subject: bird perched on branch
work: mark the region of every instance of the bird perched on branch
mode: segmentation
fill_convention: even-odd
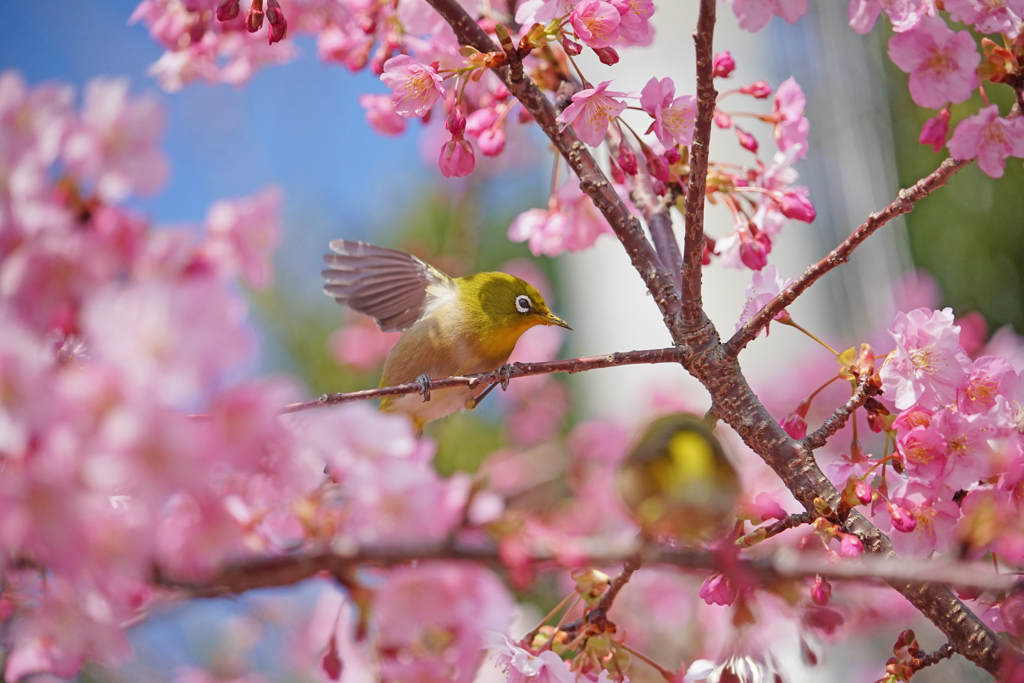
[[[551,312],[537,289],[523,280],[505,273],[485,272],[454,279],[410,254],[361,242],[339,239],[329,242],[332,252],[323,256],[327,267],[322,273],[325,293],[340,303],[373,318],[383,332],[405,331],[386,358],[380,387],[420,381],[423,397],[415,394],[382,398],[380,410],[408,414],[420,432],[426,423],[465,408],[474,408],[489,387],[452,387],[430,392],[430,379],[492,371],[504,366],[522,333],[537,325],[570,326]]]
[[[617,487],[623,501],[633,513],[648,538],[668,537],[685,543],[716,538],[729,529],[741,491],[738,474],[706,422],[697,416],[684,413],[674,413],[656,419],[645,429],[617,474]]]

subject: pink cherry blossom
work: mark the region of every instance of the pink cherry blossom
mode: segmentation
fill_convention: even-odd
[[[1009,395],[1017,380],[1013,367],[1001,357],[985,356],[974,361],[968,378],[958,391],[957,404],[959,411],[966,415],[974,415],[986,413],[994,406],[999,395]]]
[[[912,30],[893,36],[889,42],[888,55],[902,71],[910,74],[909,87],[912,98],[920,106],[938,108],[949,102],[958,103],[967,99],[978,84],[978,79],[975,70],[981,59],[974,40],[968,31],[953,32],[941,17],[924,17]]]
[[[655,119],[651,127],[660,142],[667,148],[680,144],[686,146],[691,145],[696,111],[696,95],[684,95],[676,98],[673,81],[669,78],[662,79],[652,78],[645,86],[641,94],[640,103],[645,112]]]
[[[950,113],[948,108],[942,110],[937,116],[930,119],[924,124],[918,140],[920,144],[932,146],[934,152],[939,152],[946,144],[949,128]]]
[[[87,83],[81,122],[69,135],[64,145],[63,156],[71,172],[82,179],[95,182],[97,191],[105,201],[121,202],[134,192],[153,193],[162,186],[168,174],[168,162],[157,146],[157,140],[163,132],[163,115],[156,100],[150,96],[129,100],[127,79],[108,79],[100,78]]]
[[[454,137],[443,145],[440,154],[438,163],[443,175],[447,178],[456,177],[463,177],[469,174],[475,168],[475,156],[471,143],[463,138],[461,134]]]
[[[892,24],[893,30],[897,33],[901,33],[911,29],[916,26],[923,16],[935,16],[934,0],[851,0],[848,9],[848,15],[850,26],[860,34],[866,34],[872,29],[881,11],[885,12]]]
[[[792,25],[808,11],[808,0],[731,0],[734,12],[738,20],[740,28],[752,33],[758,32],[768,24],[773,15],[780,17]]]
[[[515,21],[524,26],[529,26],[535,23],[545,24],[557,16],[561,16],[568,13],[574,3],[570,0],[523,0],[519,5],[515,14]]]
[[[145,388],[169,403],[180,404],[196,400],[206,391],[220,383],[225,373],[247,359],[252,348],[251,337],[240,321],[245,310],[240,301],[232,298],[219,282],[211,278],[197,278],[183,283],[144,282],[123,287],[113,286],[98,294],[90,300],[83,314],[83,328],[96,354],[124,371],[138,387]]]
[[[911,409],[900,414],[895,423],[897,434],[897,444],[906,468],[910,476],[926,481],[933,481],[941,477],[946,468],[948,444],[944,432],[944,413],[927,411],[923,409]]]
[[[560,123],[572,125],[581,140],[592,147],[598,147],[603,141],[611,121],[624,111],[627,105],[621,98],[634,97],[630,94],[606,90],[612,81],[603,81],[595,88],[584,89],[572,96],[572,103],[555,119]]]
[[[367,371],[380,365],[384,360],[400,336],[398,332],[386,333],[381,331],[373,319],[360,314],[356,322],[345,326],[337,330],[330,336],[328,344],[334,358],[338,363],[363,371]]]
[[[438,98],[444,96],[446,91],[442,79],[434,67],[421,64],[408,55],[398,55],[385,61],[381,80],[393,91],[392,100],[395,112],[407,118],[421,117],[428,113]]]
[[[979,480],[992,474],[994,455],[988,440],[996,435],[994,430],[985,415],[964,415],[956,411],[947,409],[944,421],[945,435],[948,446],[946,465],[941,482],[954,491],[968,487]]]
[[[385,581],[376,591],[373,606],[373,618],[377,625],[381,658],[381,676],[383,680],[404,681],[452,681],[456,683],[471,683],[485,654],[485,633],[506,630],[513,620],[515,604],[505,587],[489,570],[477,565],[458,563],[428,562],[414,567],[402,567],[389,572]]]
[[[620,14],[619,33],[620,37],[629,42],[636,45],[648,45],[653,39],[653,30],[648,23],[655,11],[655,6],[653,0],[610,0],[611,4],[616,7]]]
[[[889,354],[880,372],[886,397],[892,399],[898,409],[903,410],[917,403],[926,408],[937,408],[955,401],[957,390],[967,378],[971,361],[959,346],[959,327],[955,326],[952,310],[948,308],[938,312],[922,308],[906,313],[898,313],[891,334],[896,342],[896,349]]]
[[[746,291],[746,299],[743,310],[736,326],[737,331],[768,303],[793,282],[792,278],[782,279],[774,265],[770,265],[753,274]],[[779,319],[788,314],[784,311],[778,314],[774,319]],[[763,330],[758,333],[759,337]]]
[[[881,529],[889,534],[895,551],[901,559],[915,560],[926,558],[935,551],[946,552],[950,547],[954,537],[952,530],[960,515],[959,507],[953,501],[936,499],[933,492],[926,488],[913,485],[902,484],[894,489],[891,507],[899,516],[886,511],[886,506],[880,506],[871,520]]]
[[[256,289],[265,289],[270,283],[272,275],[271,255],[281,241],[280,207],[281,193],[277,188],[266,188],[256,195],[236,200],[221,200],[212,205],[206,217],[206,225],[209,237],[203,248],[203,255],[217,266],[218,271],[227,276],[240,275],[247,284]]]
[[[796,153],[796,159],[802,159],[807,154],[807,140],[809,132],[809,122],[804,115],[804,109],[806,105],[806,97],[794,78],[790,77],[780,85],[776,91],[773,109],[773,115],[777,121],[772,133],[777,143],[779,150],[784,152],[792,148],[800,150]]]
[[[737,591],[733,587],[726,576],[721,573],[714,573],[703,582],[699,591],[699,596],[709,605],[730,605],[737,599]]]
[[[550,200],[548,210],[532,209],[519,215],[509,227],[508,238],[515,242],[529,241],[531,252],[538,256],[542,254],[553,257],[565,251],[578,251],[589,248],[603,234],[613,234],[611,227],[597,209],[588,195],[583,192],[575,182],[564,183]],[[627,193],[617,187],[620,195],[628,197]]]
[[[946,0],[945,7],[953,21],[958,21],[974,26],[980,33],[1002,33],[1012,40],[1020,34],[1022,22],[1024,18],[1024,0]]]
[[[578,39],[592,48],[601,48],[609,46],[618,39],[619,32],[620,16],[619,10],[609,2],[601,0],[582,0],[571,12],[570,19]]]
[[[966,118],[959,123],[947,145],[953,159],[969,159],[977,157],[979,168],[993,178],[1003,177],[1005,161],[1008,156],[1024,157],[1024,118],[1018,117],[1012,120],[1000,118],[997,104],[982,109],[977,115]]]
[[[406,128],[405,118],[395,112],[393,100],[391,96],[380,94],[361,94],[358,103],[366,109],[366,121],[379,133],[392,136],[401,134]]]
[[[567,664],[556,654],[549,649],[539,653],[532,652],[521,647],[506,636],[492,632],[490,636],[489,648],[498,654],[499,662],[509,675],[508,683],[574,683],[576,675],[569,671]]]

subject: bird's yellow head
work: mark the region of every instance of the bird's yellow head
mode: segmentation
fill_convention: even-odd
[[[517,340],[525,331],[537,325],[549,325],[572,329],[566,322],[552,313],[538,289],[521,279],[504,273],[484,272],[457,279],[459,303],[470,320],[472,328],[479,331],[479,343],[484,350],[497,356],[508,355],[514,347]]]

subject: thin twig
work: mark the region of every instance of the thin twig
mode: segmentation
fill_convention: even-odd
[[[784,518],[768,526],[760,527],[736,540],[736,545],[743,547],[749,547],[756,543],[778,535],[787,530],[800,526],[813,523],[818,516],[810,512],[805,512],[788,515]]]
[[[629,557],[624,560],[622,570],[611,582],[608,589],[602,597],[596,608],[606,613],[610,610],[614,601],[621,590],[628,582],[634,572],[640,568],[641,562],[639,554]]]
[[[685,329],[693,329],[700,326],[704,317],[702,299],[702,262],[706,243],[704,231],[704,213],[710,138],[717,94],[713,80],[713,37],[715,25],[717,0],[701,0],[697,28],[694,37],[696,56],[697,86],[697,114],[694,127],[694,135],[690,150],[690,171],[685,206],[685,233],[682,271],[681,306],[682,323]]]
[[[931,653],[924,653],[919,650],[913,650],[909,653],[914,659],[908,664],[912,672],[917,672],[924,668],[935,664],[943,660],[950,658],[955,652],[951,645],[947,642]]]
[[[864,405],[870,397],[879,393],[877,388],[868,382],[859,382],[851,398],[842,406],[838,407],[830,417],[825,420],[821,426],[802,440],[802,444],[812,451],[824,446],[829,438],[845,426],[850,417],[856,409]]]
[[[432,379],[430,384],[431,390],[462,386],[472,388],[501,382],[506,379],[556,373],[572,374],[602,368],[640,364],[679,363],[679,351],[674,348],[663,348],[614,353],[605,355],[532,363],[513,363],[508,373],[498,370],[472,375]],[[384,397],[418,393],[422,392],[422,385],[418,382],[345,393],[325,394],[316,399],[288,405],[281,409],[280,414],[293,413],[316,408]]]
[[[866,238],[893,219],[912,210],[915,203],[946,184],[949,178],[971,162],[946,159],[934,172],[920,180],[911,187],[900,191],[897,199],[882,211],[873,214],[846,239],[827,256],[817,263],[808,267],[802,275],[765,306],[739,330],[733,336],[725,345],[727,355],[735,356],[779,313],[825,274],[849,260],[851,254]]]

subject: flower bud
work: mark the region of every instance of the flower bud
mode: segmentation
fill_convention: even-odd
[[[240,0],[220,0],[216,9],[216,15],[218,20],[223,22],[232,20],[239,16],[240,12]]]
[[[907,533],[914,531],[916,527],[916,519],[910,512],[898,505],[887,502],[886,505],[892,520],[893,525],[896,530]]]
[[[735,126],[734,129],[741,146],[751,152],[756,154],[759,148],[759,144],[756,138],[751,134],[742,129],[738,126]]]
[[[326,675],[332,680],[336,681],[340,679],[343,668],[343,663],[339,655],[336,644],[336,639],[333,633],[330,638],[328,651],[324,656],[321,663],[322,668]]]
[[[567,37],[563,37],[562,42],[563,50],[569,55],[576,56],[582,53],[582,45],[572,40]]]
[[[264,18],[263,5],[263,0],[252,0],[252,3],[247,13],[245,22],[247,30],[252,33],[258,31],[262,26]]]
[[[731,56],[729,51],[725,51],[715,55],[713,61],[713,77],[719,78],[726,78],[732,73],[736,66],[734,61]]]
[[[943,109],[937,116],[930,119],[923,126],[918,142],[924,145],[931,145],[935,153],[939,152],[946,143],[949,130],[950,113],[948,109]]]
[[[668,163],[663,156],[652,154],[648,157],[647,168],[652,177],[663,182],[669,182],[671,177]]]
[[[732,120],[730,116],[721,110],[715,109],[714,120],[717,127],[724,129],[728,129],[732,124]]]
[[[767,263],[767,258],[768,252],[761,240],[755,239],[742,239],[740,247],[740,257],[742,262],[749,268],[753,270],[760,271]]]
[[[672,166],[679,163],[682,159],[682,155],[676,147],[672,147],[667,150],[664,154],[664,156],[669,165]]]
[[[610,577],[606,574],[600,571],[593,569],[576,569],[571,572],[570,576],[576,585],[576,592],[586,601],[589,606],[595,606],[601,597],[608,589],[610,585]]]
[[[743,94],[750,95],[758,99],[764,99],[770,96],[772,92],[772,89],[766,81],[760,80],[744,86],[738,90]]]
[[[500,154],[505,148],[507,136],[504,127],[500,126],[495,126],[482,132],[478,137],[478,142],[481,152],[486,156],[494,157]]]
[[[667,193],[668,189],[666,183],[660,180],[655,179],[652,183],[652,188],[656,195],[663,196]]]
[[[287,22],[278,0],[267,0],[267,8],[266,15],[270,25],[269,34],[269,43],[273,44],[282,40],[286,37],[287,31]]]
[[[856,557],[861,555],[864,551],[862,540],[857,535],[840,533],[840,549],[839,554],[845,557]]]
[[[819,606],[823,607],[829,604],[831,596],[831,586],[828,581],[823,579],[820,575],[816,575],[814,582],[811,587],[811,595],[813,602]]]
[[[807,430],[807,424],[804,418],[800,415],[796,413],[791,413],[780,423],[783,428],[790,437],[797,440],[802,439],[806,436]]]
[[[624,144],[621,144],[617,162],[624,173],[631,176],[635,176],[638,171],[638,166],[636,156],[630,148]]]
[[[788,218],[808,223],[813,222],[816,216],[816,212],[812,203],[803,195],[793,191],[786,191],[778,201],[781,213]]]
[[[861,504],[867,504],[871,502],[873,495],[872,487],[865,482],[865,481],[861,480],[856,482],[854,489],[854,494]]]
[[[493,89],[492,94],[493,98],[497,101],[504,101],[508,99],[511,94],[507,87],[504,83],[500,83]]]
[[[469,174],[475,167],[475,157],[471,144],[460,136],[455,136],[442,147],[439,159],[439,167],[446,178],[455,177],[463,177]]]
[[[611,160],[610,167],[613,182],[620,185],[626,183],[626,176],[621,167],[613,160]]]
[[[610,46],[608,47],[593,48],[602,63],[609,66],[616,64],[619,60],[619,56],[616,50]]]
[[[737,596],[736,591],[732,588],[724,575],[719,573],[715,573],[708,577],[703,583],[699,591],[699,595],[707,604],[712,605],[716,604],[725,606],[730,605],[734,602]]]
[[[449,115],[446,121],[446,128],[454,137],[458,136],[462,136],[466,128],[466,119],[461,110],[461,106],[455,106]]]

